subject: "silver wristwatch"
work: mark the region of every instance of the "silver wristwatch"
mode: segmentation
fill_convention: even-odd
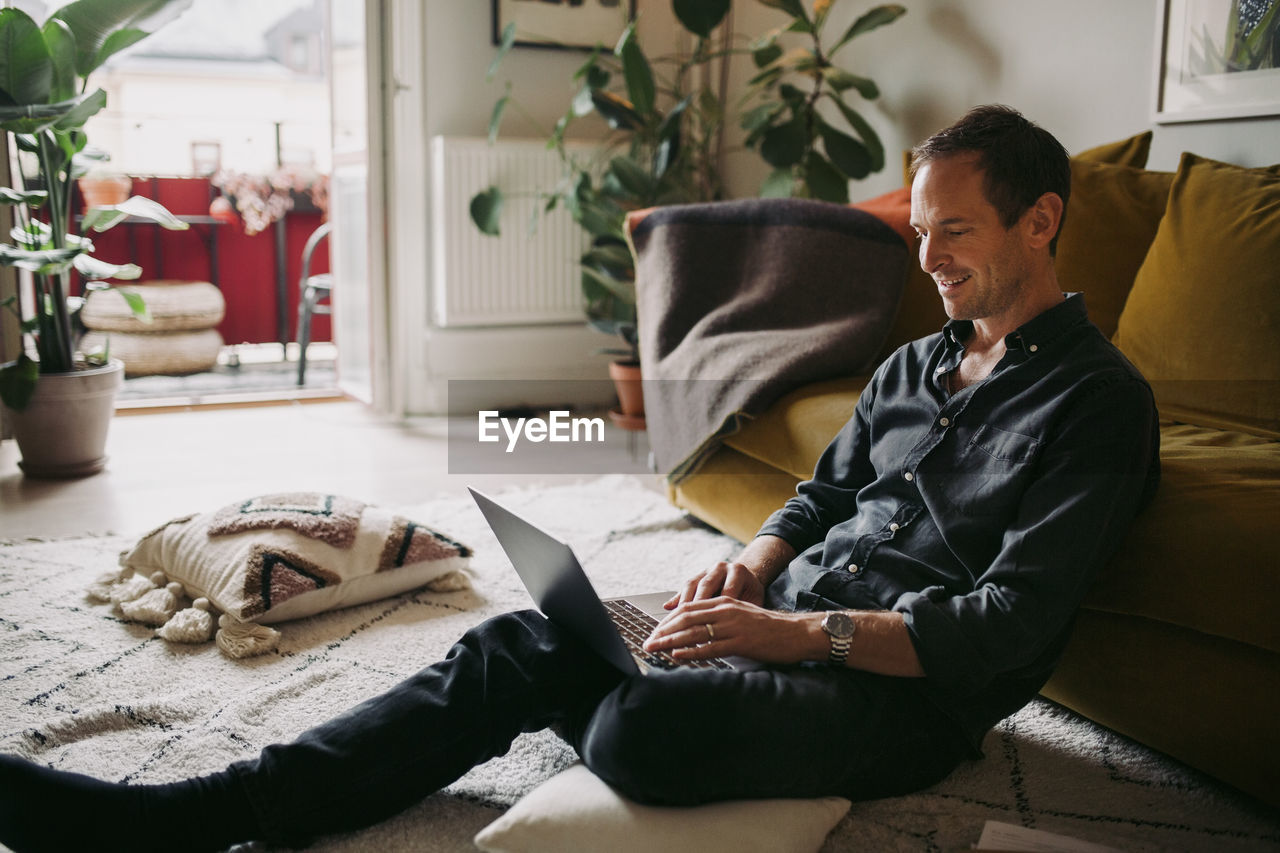
[[[846,612],[834,611],[825,615],[821,625],[822,629],[828,634],[831,645],[828,660],[829,664],[844,666],[847,659],[855,629],[855,622]]]

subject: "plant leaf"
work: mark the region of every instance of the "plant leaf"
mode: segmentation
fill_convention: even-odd
[[[770,43],[753,51],[752,56],[753,62],[757,68],[763,69],[773,63],[783,55],[783,50],[781,46],[775,43]]]
[[[80,77],[86,77],[115,53],[135,43],[178,16],[188,9],[194,0],[76,0],[55,12],[53,16],[65,22],[76,40],[76,71]]]
[[[592,284],[598,285],[610,294],[628,304],[634,304],[636,297],[634,286],[631,282],[615,279],[607,274],[587,266],[581,267],[583,275],[583,284],[584,292],[590,292]]]
[[[58,18],[51,18],[43,25],[42,32],[50,58],[53,75],[50,100],[64,100],[74,97],[78,92],[77,77],[75,68],[76,48],[74,35],[66,24]]]
[[[15,267],[43,275],[48,275],[66,271],[76,256],[83,253],[85,249],[79,246],[59,249],[30,250],[17,248],[7,244],[0,244],[0,265]]]
[[[50,99],[55,76],[53,60],[40,29],[32,18],[18,9],[4,8],[0,10],[0,89],[14,105],[46,104]]]
[[[848,179],[825,158],[815,152],[810,152],[804,164],[804,180],[813,198],[844,204],[848,202]]]
[[[503,96],[496,101],[492,110],[488,127],[488,141],[490,145],[494,144],[497,140],[503,114],[511,96],[508,94]]]
[[[24,411],[34,393],[38,377],[39,364],[23,352],[16,361],[0,366],[0,401],[14,411]]]
[[[878,86],[871,79],[859,76],[833,66],[828,66],[821,69],[822,77],[837,91],[842,92],[854,87],[865,99],[872,100],[878,98],[879,94]]]
[[[470,216],[473,222],[482,233],[492,236],[500,236],[500,219],[504,201],[504,196],[500,188],[491,186],[472,197],[469,207]]]
[[[177,218],[164,207],[151,199],[139,196],[134,196],[119,204],[89,208],[82,221],[82,230],[86,231],[91,228],[98,232],[106,231],[127,217],[135,217],[156,223],[169,230],[188,230],[189,224]]]
[[[822,121],[820,131],[826,154],[833,166],[850,179],[864,179],[871,171],[871,157],[866,147],[860,142]]]
[[[87,254],[81,254],[73,259],[72,265],[85,279],[100,280],[113,278],[131,280],[139,278],[142,272],[140,267],[131,263],[120,265],[114,264],[97,259]]]
[[[686,29],[703,39],[709,38],[711,33],[723,20],[730,9],[731,4],[730,0],[673,0],[672,6],[677,17]]]
[[[871,171],[877,172],[883,169],[885,165],[885,153],[883,145],[877,133],[865,119],[856,111],[844,103],[842,99],[833,96],[832,98],[845,119],[856,132],[861,139],[869,154]]]
[[[12,205],[22,204],[34,208],[40,208],[48,199],[48,192],[44,190],[19,191],[8,187],[0,187],[0,203]]]
[[[891,23],[907,12],[906,7],[896,4],[886,4],[874,8],[865,13],[856,20],[846,32],[828,52],[828,56],[832,55],[856,36],[877,28]]]
[[[77,104],[53,125],[54,129],[61,131],[69,131],[82,128],[89,118],[96,114],[106,106],[107,98],[106,92],[100,88],[76,100]],[[69,157],[74,156],[76,141],[67,137],[64,149]],[[82,139],[79,143],[82,147],[84,143]]]
[[[640,46],[635,33],[635,25],[633,21],[627,28],[619,42],[615,52],[622,62],[623,71],[628,97],[635,111],[641,115],[653,112],[656,96],[656,87],[651,67]]]
[[[498,49],[487,70],[485,77],[486,81],[492,80],[501,66],[503,60],[514,44],[516,35],[516,24],[513,20],[505,26],[502,32]]]
[[[625,99],[611,92],[603,90],[592,90],[591,96],[593,104],[598,112],[605,118],[611,128],[625,130],[633,130],[643,126],[643,120],[631,103]]]
[[[84,100],[96,97],[96,92],[78,96],[71,99],[50,104],[21,104],[0,106],[0,129],[7,130],[18,135],[36,134],[54,125],[76,109]]]
[[[123,288],[110,288],[115,292],[119,294],[125,301],[134,317],[144,324],[151,324],[153,319],[143,296],[139,292]]]
[[[795,183],[795,179],[791,168],[777,169],[767,177],[761,186],[760,195],[765,198],[786,198],[792,195]]]
[[[648,198],[653,194],[655,183],[654,178],[645,168],[629,157],[625,156],[617,156],[610,161],[609,173],[614,176],[629,195],[644,199]]]
[[[783,124],[773,127],[764,133],[761,143],[760,154],[769,164],[777,168],[784,168],[798,163],[803,157],[809,138],[805,124],[802,119],[798,118]]]
[[[801,0],[758,0],[763,5],[778,9],[785,12],[793,17],[808,23],[809,19]]]

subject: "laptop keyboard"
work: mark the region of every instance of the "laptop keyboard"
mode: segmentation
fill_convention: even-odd
[[[625,644],[632,655],[649,666],[660,669],[670,669],[680,667],[688,667],[704,669],[732,669],[730,665],[722,659],[715,658],[706,660],[686,661],[678,661],[665,652],[648,652],[642,646],[659,621],[627,601],[618,599],[603,600],[607,612],[622,636]]]

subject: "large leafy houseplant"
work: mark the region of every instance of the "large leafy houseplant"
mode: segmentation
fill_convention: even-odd
[[[42,25],[15,8],[0,9],[0,129],[12,135],[18,150],[20,187],[0,188],[0,203],[13,206],[16,224],[9,235],[13,242],[0,244],[0,263],[32,273],[35,298],[28,317],[22,317],[22,331],[34,341],[36,360],[24,351],[16,361],[0,368],[0,400],[17,412],[27,407],[41,374],[70,373],[90,360],[77,353],[79,338],[76,314],[83,300],[70,294],[72,269],[84,277],[87,291],[106,287],[101,280],[138,278],[142,270],[132,264],[110,264],[94,258],[91,239],[71,233],[72,183],[92,165],[94,156],[86,146],[85,122],[107,104],[104,90],[88,88],[88,76],[114,54],[134,44],[186,9],[193,0],[78,0],[55,11]],[[137,196],[119,204],[89,209],[81,224],[81,234],[104,231],[130,216],[146,218],[174,230],[188,227],[155,202]],[[138,295],[119,290],[136,314],[146,313]],[[22,315],[14,296],[4,306]]]
[[[833,56],[857,36],[898,19],[906,10],[898,5],[877,6],[859,17],[832,45],[824,42],[824,30],[836,0],[769,0],[756,1],[786,13],[786,23],[738,47],[725,22],[732,0],[672,0],[672,8],[681,26],[695,38],[691,51],[648,59],[630,25],[611,52],[599,45],[572,77],[577,87],[568,110],[550,132],[533,125],[562,159],[562,179],[552,190],[538,192],[547,211],[563,203],[592,239],[581,259],[581,277],[587,320],[594,328],[621,337],[627,348],[605,351],[637,360],[634,268],[623,230],[627,211],[658,205],[719,199],[723,193],[720,169],[727,100],[725,67],[715,76],[708,69],[735,54],[749,53],[758,69],[742,99],[740,120],[747,140],[775,170],[762,187],[762,195],[807,197],[848,202],[847,183],[884,168],[884,149],[873,127],[847,101],[851,90],[868,99],[879,97],[876,83],[835,66]],[[572,121],[595,113],[604,119],[612,132],[586,158],[575,154],[565,145],[565,131]],[[471,216],[480,231],[496,236],[505,195],[502,188],[490,186],[471,199]],[[510,82],[492,112],[488,135],[494,140],[507,107],[515,105]],[[514,41],[514,27],[509,26],[488,75],[492,77]],[[853,133],[843,130],[827,114],[836,111]],[[808,39],[807,47],[783,48],[795,38]],[[716,88],[704,83],[718,75]],[[724,24],[719,39],[712,34]]]
[[[854,74],[836,62],[835,56],[858,36],[895,21],[907,11],[896,3],[874,7],[854,20],[833,43],[827,40],[826,26],[839,0],[816,0],[808,11],[801,0],[758,0],[787,14],[791,21],[755,40],[749,48],[758,72],[749,82],[741,126],[748,134],[744,144],[755,149],[774,169],[761,190],[763,196],[801,196],[842,203],[849,202],[848,183],[885,167],[885,151],[876,131],[848,100],[852,92],[869,101],[879,96],[879,88],[871,78]],[[785,34],[795,34],[806,43],[788,48]]]
[[[620,338],[625,348],[604,350],[629,361],[638,361],[633,263],[625,234],[626,213],[657,205],[710,200],[722,196],[719,164],[724,116],[723,82],[718,87],[698,71],[726,53],[712,36],[729,11],[730,0],[675,1],[673,5],[680,23],[692,37],[692,47],[684,53],[648,58],[631,22],[612,51],[598,45],[573,75],[576,91],[565,114],[547,132],[526,116],[562,160],[562,178],[554,188],[536,190],[544,212],[563,205],[590,236],[590,246],[580,258],[582,290],[588,322],[596,329]],[[480,231],[496,236],[505,193],[502,188],[491,186],[472,198],[471,216]],[[609,135],[585,155],[566,144],[565,133],[574,121],[595,114],[611,129]],[[507,106],[518,108],[508,81],[505,93],[495,105],[489,127],[490,140],[495,140]],[[491,78],[515,39],[514,27],[508,26],[490,72]]]

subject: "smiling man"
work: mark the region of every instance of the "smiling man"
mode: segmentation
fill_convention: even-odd
[[[679,668],[650,675],[624,675],[538,612],[501,615],[467,632],[445,659],[338,718],[221,773],[164,786],[117,786],[0,755],[0,840],[16,849],[167,849],[175,836],[209,850],[252,838],[288,844],[373,823],[405,808],[509,747],[519,732],[556,725],[595,773],[632,798],[650,803],[693,804],[725,799],[838,795],[860,800],[903,793],[938,782],[963,760],[978,757],[985,732],[1036,696],[1067,642],[1074,614],[1097,572],[1119,544],[1158,480],[1156,414],[1149,386],[1087,318],[1081,295],[1060,292],[1051,258],[1070,190],[1068,155],[1051,135],[1006,107],[980,107],[915,149],[912,215],[922,267],[933,276],[950,319],[943,331],[900,348],[876,372],[846,424],[793,498],[771,516],[738,558],[697,572],[667,605],[672,611],[647,643],[684,661],[741,654],[767,665],[737,670]],[[145,841],[130,831],[146,825]]]

